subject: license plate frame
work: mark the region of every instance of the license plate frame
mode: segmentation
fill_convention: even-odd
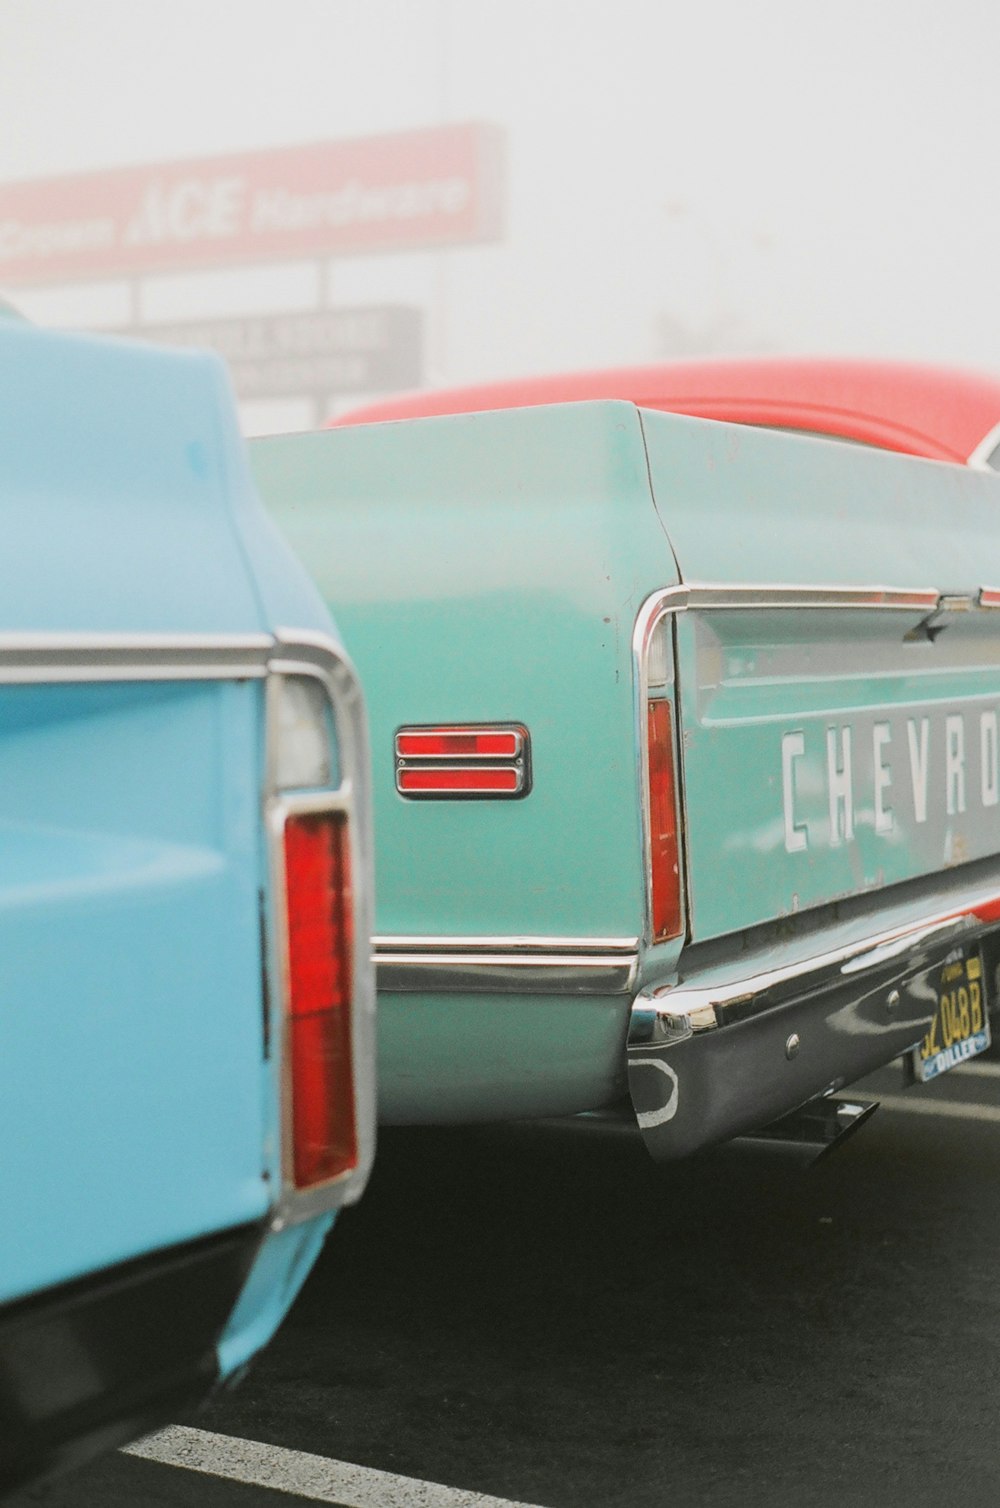
[[[975,945],[954,948],[936,969],[928,971],[926,981],[938,1000],[935,1015],[922,1041],[912,1050],[911,1059],[914,1078],[919,1082],[926,1083],[986,1050],[991,1044],[988,991],[981,950]]]

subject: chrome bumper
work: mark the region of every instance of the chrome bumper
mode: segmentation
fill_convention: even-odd
[[[768,1124],[811,1099],[849,1084],[920,1042],[938,1004],[926,977],[957,943],[975,940],[1000,926],[1000,890],[993,888],[955,905],[789,962],[706,983],[693,980],[639,994],[633,1002],[627,1046],[628,1085],[637,1119],[652,1155],[671,1160]]]

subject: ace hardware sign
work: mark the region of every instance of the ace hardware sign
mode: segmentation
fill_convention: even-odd
[[[405,250],[496,240],[500,234],[500,132],[489,124],[466,123],[414,131],[4,185],[0,185],[0,284],[49,282],[319,256]]]

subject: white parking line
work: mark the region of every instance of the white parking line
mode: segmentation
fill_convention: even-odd
[[[951,1101],[912,1097],[905,1095],[878,1095],[878,1104],[888,1110],[935,1116],[980,1120],[987,1122],[1000,1122],[1000,1107],[974,1104],[966,1101]]]
[[[349,1508],[532,1508],[528,1505],[318,1456],[189,1427],[171,1426],[125,1447],[123,1452],[140,1458]]]
[[[987,1077],[1000,1078],[1000,1064],[992,1062],[981,1062],[977,1058],[962,1064],[959,1071],[964,1075],[976,1075]]]

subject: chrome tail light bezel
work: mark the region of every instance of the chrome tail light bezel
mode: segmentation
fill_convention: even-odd
[[[269,659],[265,704],[265,766],[264,807],[270,890],[265,946],[271,1038],[280,1046],[281,1191],[271,1220],[275,1227],[296,1223],[356,1201],[365,1187],[374,1157],[376,1109],[375,1060],[375,985],[371,946],[373,919],[373,857],[367,721],[359,681],[348,658],[332,638],[303,631],[279,630]],[[287,1040],[290,995],[288,921],[285,864],[285,825],[291,816],[337,814],[346,827],[352,890],[350,1032],[357,1160],[353,1167],[323,1182],[302,1188],[295,1185],[293,1170],[294,1143],[292,1066]],[[334,730],[336,772],[328,788],[284,790],[279,784],[278,707],[284,677],[310,677],[322,687]]]

